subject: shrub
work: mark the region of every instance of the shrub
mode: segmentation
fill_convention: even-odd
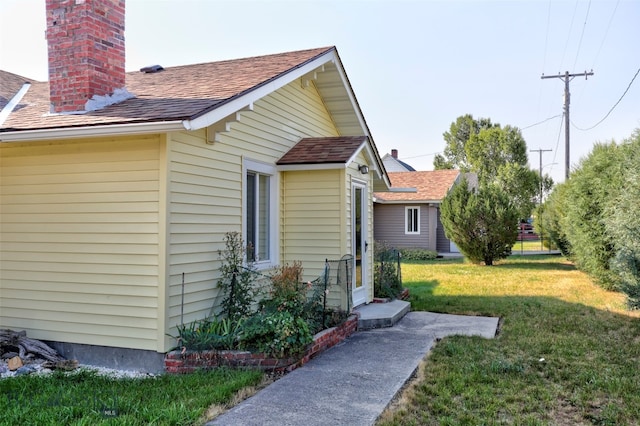
[[[564,222],[565,232],[572,249],[573,258],[579,268],[593,277],[603,288],[611,290],[615,288],[617,279],[616,274],[610,269],[611,261],[615,256],[615,245],[613,237],[605,228],[606,215],[605,210],[614,200],[621,188],[623,176],[624,150],[615,143],[611,142],[607,144],[596,144],[590,154],[581,160],[578,166],[571,175],[566,192],[566,199],[563,204],[566,214]]]
[[[402,291],[402,287],[401,276],[399,266],[400,252],[392,248],[384,241],[376,241],[374,245],[374,296],[381,298],[388,298],[395,299]]]
[[[243,331],[242,348],[251,351],[263,353],[275,357],[282,357],[299,354],[305,351],[307,347],[313,340],[313,336],[305,320],[301,317],[296,317],[286,310],[280,311],[277,310],[261,312],[248,319],[244,326]]]
[[[534,226],[535,232],[543,238],[543,242],[547,248],[551,248],[550,243],[559,249],[564,256],[571,257],[571,246],[568,240],[565,229],[563,225],[566,214],[566,209],[563,203],[567,201],[565,192],[567,187],[567,183],[563,183],[556,186],[553,191],[543,205],[538,207],[537,214],[537,220],[534,221]]]
[[[479,263],[483,262],[487,265],[492,265],[495,260],[505,258],[511,254],[511,248],[516,241],[518,232],[518,213],[507,194],[495,185],[482,185],[479,190],[469,189],[466,179],[462,179],[444,199],[441,205],[441,220],[447,237],[455,243],[467,259],[474,263]]]
[[[617,276],[617,286],[627,297],[627,305],[633,309],[640,309],[640,223],[637,218],[637,209],[640,203],[640,128],[623,148],[628,153],[624,156],[623,179],[622,188],[624,188],[615,199],[611,201],[605,209],[604,215],[605,229],[611,236],[614,242],[616,253],[610,264],[611,269]]]
[[[226,316],[234,322],[238,321],[242,318],[249,316],[252,312],[252,308],[256,295],[256,288],[254,284],[254,279],[256,275],[253,264],[249,262],[244,266],[245,255],[245,248],[239,232],[230,232],[225,235],[224,241],[226,248],[219,251],[219,256],[223,262],[220,269],[221,273],[221,277],[217,285],[224,290],[225,295],[222,304],[223,311]]]
[[[406,261],[422,261],[433,260],[437,258],[438,254],[436,251],[429,250],[425,249],[415,248],[404,248],[400,250],[401,258]]]

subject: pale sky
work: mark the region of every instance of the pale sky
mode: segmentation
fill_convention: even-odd
[[[493,122],[520,127],[529,150],[552,149],[541,157],[544,168],[556,181],[564,181],[564,132],[562,114],[564,83],[556,78],[541,80],[541,74],[595,72],[591,78],[577,77],[571,82],[571,165],[587,154],[595,142],[627,139],[640,124],[640,75],[622,97],[640,67],[640,0],[495,1],[466,1],[316,0],[310,1],[186,0],[126,0],[126,67],[129,72],[155,63],[165,67],[335,45],[381,156],[398,148],[399,158],[420,170],[432,170],[433,156],[444,149],[443,134],[458,116],[469,113],[476,117],[489,117]],[[0,0],[0,69],[41,81],[47,80],[47,57],[45,37],[45,0]],[[529,152],[531,167],[538,170],[539,153]],[[583,131],[599,122],[621,100],[605,121],[592,129]],[[527,127],[555,116],[541,125]]]

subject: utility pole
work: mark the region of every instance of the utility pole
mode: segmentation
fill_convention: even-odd
[[[538,149],[536,150],[530,150],[530,152],[538,152],[539,154],[539,168],[540,186],[539,191],[540,189],[540,199],[539,204],[542,205],[543,191],[542,170],[542,156],[543,152],[550,152],[553,150],[549,149]]]
[[[543,152],[551,152],[551,149],[542,149],[540,148],[536,150],[530,150],[530,152],[539,152],[539,171],[540,185],[539,189],[540,193],[539,194],[540,198],[539,203],[539,212],[542,205],[543,199],[543,190],[542,167],[542,156]],[[544,237],[542,225],[542,222],[540,222],[540,243],[541,245],[540,250],[543,251],[543,243]],[[538,217],[539,221],[541,219]]]
[[[589,76],[593,76],[593,71],[581,73],[569,73],[567,70],[564,75],[560,74],[552,76],[545,76],[544,73],[541,77],[542,79],[553,78],[558,78],[564,81],[565,85],[564,100],[565,133],[565,180],[568,180],[570,167],[570,114],[569,116],[570,98],[569,83],[575,76],[585,76],[585,81]]]

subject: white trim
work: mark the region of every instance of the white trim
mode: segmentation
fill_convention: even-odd
[[[260,270],[271,268],[279,263],[279,214],[279,205],[278,200],[280,188],[279,183],[279,175],[275,166],[270,164],[254,160],[247,158],[243,158],[242,167],[242,232],[243,238],[246,244],[247,227],[246,204],[246,178],[248,170],[264,174],[270,176],[269,195],[269,234],[270,238],[269,243],[269,248],[270,258],[266,260],[254,262],[254,266]]]
[[[351,209],[350,207],[351,216],[349,219],[351,222],[351,253],[353,256],[353,274],[352,281],[353,285],[352,296],[353,307],[369,302],[369,288],[370,284],[368,281],[369,259],[367,251],[368,227],[368,186],[367,182],[356,179],[352,179],[351,184]],[[356,254],[355,245],[356,239],[355,226],[355,200],[356,188],[362,189],[361,212],[361,240],[362,244],[361,249],[361,265],[362,285],[359,289],[355,287],[357,270],[356,265]]]
[[[250,91],[249,92],[221,105],[202,115],[192,119],[183,121],[184,128],[188,130],[195,130],[203,128],[215,123],[235,112],[244,108],[295,80],[304,76],[331,61],[337,61],[337,56],[334,49],[330,49],[312,61],[300,67],[291,69],[286,74]]]
[[[0,132],[0,142],[31,141],[45,140],[66,139],[88,137],[110,136],[151,133],[161,133],[173,131],[185,130],[180,121],[172,121],[168,122],[163,122],[120,124],[114,124],[94,126],[57,128],[4,132]]]
[[[420,233],[420,216],[421,210],[420,212],[420,207],[419,205],[417,206],[406,206],[405,209],[405,222],[404,231],[405,235],[419,235]],[[417,210],[417,231],[409,231],[409,225],[408,214],[409,210]]]

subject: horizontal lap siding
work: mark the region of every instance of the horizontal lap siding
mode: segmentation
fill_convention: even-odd
[[[341,257],[341,241],[346,239],[342,225],[344,216],[343,205],[343,194],[340,190],[343,184],[343,173],[337,170],[311,171],[285,172],[282,181],[285,206],[281,221],[284,234],[286,238],[283,256],[283,262],[291,263],[297,260],[302,262],[306,279],[313,279],[321,274],[325,259],[335,260]]]
[[[217,285],[220,264],[218,251],[224,249],[224,236],[227,231],[240,231],[241,178],[238,154],[219,152],[220,144],[208,145],[205,141],[206,133],[202,131],[171,134],[169,160],[169,247],[169,262],[168,327],[171,334],[175,334],[175,325],[201,319],[209,315],[213,307],[219,303]],[[169,339],[164,343],[167,350],[176,343]]]
[[[426,205],[420,205],[420,234],[405,234],[405,225],[406,205],[375,204],[374,236],[376,241],[383,241],[396,248],[418,248],[429,249],[429,207]]]
[[[158,302],[159,141],[157,137],[138,137],[131,139],[117,139],[4,146],[0,151],[0,328],[25,329],[30,337],[66,342],[156,350]]]
[[[242,230],[242,164],[244,158],[273,165],[303,137],[338,135],[336,130],[314,86],[303,88],[300,81],[296,81],[255,102],[253,111],[240,112],[240,121],[232,122],[229,131],[221,132],[213,144],[206,144],[206,131],[174,133],[169,135],[169,174],[168,178],[169,228],[169,283],[167,328],[171,334],[175,334],[175,326],[182,320],[186,323],[209,315],[211,311],[218,312],[223,296],[217,288],[221,262],[217,251],[225,248],[224,237],[227,232]],[[281,247],[285,247],[290,240],[306,239],[299,234],[289,235],[281,226],[279,237]],[[285,263],[287,259],[283,252],[279,263]],[[281,211],[286,208],[285,202],[280,200]],[[168,346],[176,342],[169,339],[164,343]],[[308,259],[319,260],[313,256],[307,256]],[[184,271],[184,288],[181,280]]]

